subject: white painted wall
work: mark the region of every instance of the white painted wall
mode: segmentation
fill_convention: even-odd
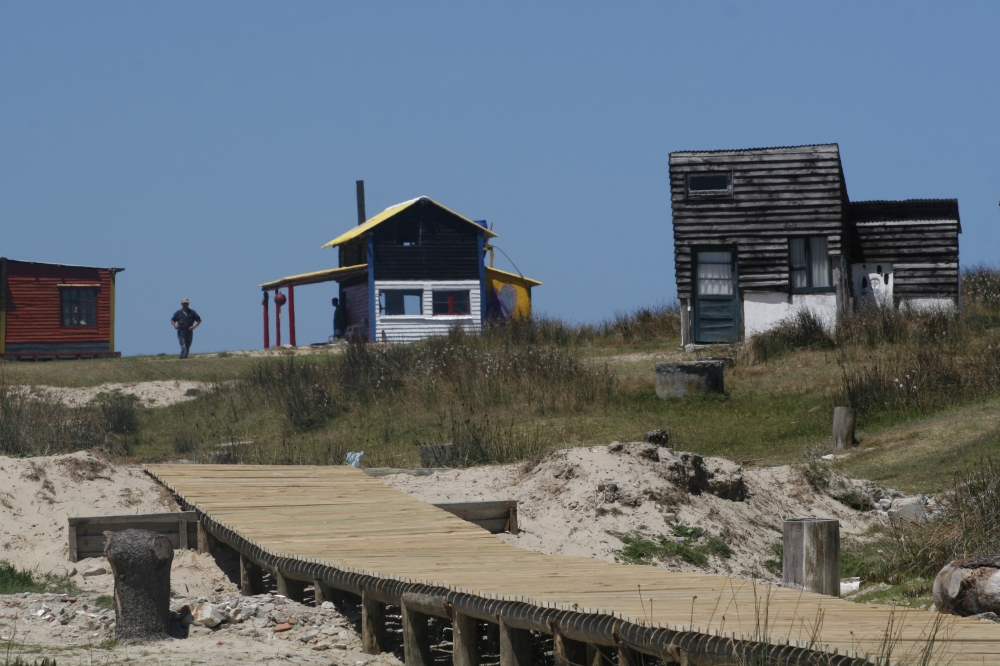
[[[829,331],[835,327],[837,316],[836,293],[806,294],[790,294],[777,292],[769,292],[757,293],[751,292],[744,294],[743,304],[744,330],[747,339],[773,328],[784,320],[793,316],[801,310],[811,310]]]
[[[387,316],[381,315],[376,306],[376,341],[381,341],[384,330],[388,342],[410,342],[438,335],[445,335],[452,326],[458,323],[467,331],[478,331],[481,327],[481,301],[480,282],[476,280],[452,281],[381,281],[375,280],[375,299],[378,304],[380,289],[423,289],[422,315],[403,315]],[[466,290],[470,292],[471,314],[466,316],[432,316],[433,290]]]
[[[913,310],[919,312],[953,312],[956,308],[955,299],[947,296],[937,297],[911,298],[901,302],[900,307],[908,307]]]

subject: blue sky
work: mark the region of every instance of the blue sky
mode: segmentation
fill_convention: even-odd
[[[262,338],[259,282],[336,265],[335,252],[318,248],[356,223],[354,180],[365,179],[369,213],[423,194],[473,218],[493,222],[498,244],[527,275],[546,283],[535,291],[535,311],[582,322],[675,298],[667,160],[670,151],[839,142],[851,199],[958,197],[962,214],[962,263],[996,262],[1000,228],[1000,3],[624,3],[0,2],[0,255],[16,259],[127,267],[118,280],[118,347],[126,354],[177,352],[168,319],[184,295],[206,320],[196,334],[195,351],[258,348]],[[297,289],[298,342],[320,341],[329,336],[331,284]]]

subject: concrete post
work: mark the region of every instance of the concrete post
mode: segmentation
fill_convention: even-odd
[[[834,519],[823,519],[806,517],[788,519],[783,522],[783,565],[782,586],[834,596],[840,595],[840,554],[839,521]]]

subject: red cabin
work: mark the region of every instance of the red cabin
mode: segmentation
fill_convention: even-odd
[[[115,277],[124,268],[102,268],[19,261],[0,258],[0,357],[5,359],[34,360],[71,359],[120,356],[115,350]]]

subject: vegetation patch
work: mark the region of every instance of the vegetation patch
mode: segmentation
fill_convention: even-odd
[[[673,529],[673,537],[661,534],[649,536],[639,531],[625,532],[608,531],[608,534],[620,540],[624,546],[614,552],[615,561],[620,563],[650,565],[664,559],[678,559],[698,567],[706,567],[709,562],[709,554],[725,561],[735,554],[731,547],[719,537],[706,537],[703,528],[675,525]]]
[[[78,591],[75,584],[71,578],[50,573],[42,573],[17,567],[7,560],[0,560],[0,594],[13,594],[25,592],[33,592],[74,593]]]

